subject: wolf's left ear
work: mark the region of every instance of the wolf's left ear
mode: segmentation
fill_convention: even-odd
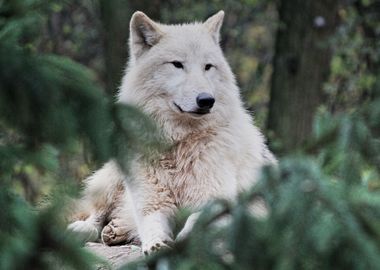
[[[224,11],[222,10],[207,19],[203,24],[205,26],[212,36],[216,43],[219,43],[220,39],[220,30],[223,23],[224,15]]]
[[[130,46],[131,52],[134,57],[138,57],[142,55],[146,51],[150,49],[150,48],[158,43],[163,34],[163,33],[159,28],[158,24],[152,20],[146,15],[142,12],[138,11],[133,14],[130,23]]]

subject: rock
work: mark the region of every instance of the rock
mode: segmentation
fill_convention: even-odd
[[[142,258],[141,247],[134,245],[129,245],[109,246],[99,243],[90,242],[86,244],[86,248],[100,257],[106,259],[109,264],[111,265],[112,269],[116,269],[128,263],[136,260]],[[108,269],[105,265],[100,265],[97,269],[99,270],[104,269]]]

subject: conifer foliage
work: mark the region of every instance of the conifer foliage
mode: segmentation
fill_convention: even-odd
[[[87,68],[64,57],[39,53],[37,40],[44,22],[43,11],[50,2],[35,0],[7,0],[0,2],[0,178],[1,182],[0,201],[2,208],[0,215],[0,269],[54,269],[65,266],[77,269],[88,269],[99,259],[82,249],[76,241],[66,234],[62,222],[62,189],[54,188],[55,192],[47,199],[41,198],[37,201],[48,201],[35,206],[35,198],[40,195],[39,188],[29,182],[28,172],[42,176],[49,172],[55,186],[69,186],[70,182],[59,174],[60,154],[67,152],[79,141],[84,143],[92,158],[100,164],[113,156],[126,161],[134,151],[141,151],[156,144],[155,128],[147,118],[135,108],[112,104],[94,82],[93,76]],[[30,201],[23,200],[29,195]],[[24,192],[20,192],[20,186],[24,188]]]

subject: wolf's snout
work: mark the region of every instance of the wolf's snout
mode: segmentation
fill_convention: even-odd
[[[207,93],[203,93],[205,92],[201,93],[196,97],[196,101],[199,108],[202,109],[208,110],[212,108],[215,102],[215,101],[214,97]]]

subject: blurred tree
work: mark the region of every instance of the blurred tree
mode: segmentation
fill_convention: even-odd
[[[129,106],[113,105],[94,82],[92,72],[85,67],[67,58],[49,53],[41,53],[38,48],[41,29],[45,29],[46,19],[44,15],[44,0],[6,0],[0,2],[0,203],[2,210],[0,214],[0,269],[90,269],[98,260],[83,249],[76,240],[65,232],[63,202],[65,196],[63,190],[68,191],[73,184],[60,167],[60,158],[62,153],[68,153],[79,144],[86,144],[93,160],[100,163],[115,158],[126,164],[134,151],[153,149],[160,142],[154,125],[138,110]],[[53,186],[47,195],[45,178],[49,178],[49,186]]]
[[[100,0],[100,10],[104,36],[104,48],[105,70],[106,91],[111,95],[115,95],[118,87],[120,84],[127,57],[127,40],[129,29],[128,19],[131,15],[131,10],[129,6],[130,1],[120,0]]]
[[[334,55],[331,66],[331,74],[328,82],[325,86],[325,91],[327,96],[327,100],[323,109],[330,111],[335,114],[339,113],[356,111],[373,100],[379,93],[379,80],[377,80],[380,70],[379,60],[380,56],[380,5],[379,1],[373,0],[359,0],[350,2],[353,5],[342,5],[339,11],[341,22],[333,41]]]
[[[368,90],[363,92],[361,96],[361,100],[367,101],[368,100],[372,101],[373,100],[380,97],[380,80],[376,80],[380,73],[380,50],[379,52],[380,44],[380,2],[375,0],[371,1],[362,1],[356,0],[354,4],[358,12],[360,20],[360,24],[362,28],[365,42],[365,46],[363,49],[363,56],[367,71],[366,79],[370,78]],[[380,126],[378,126],[375,131],[378,136],[380,136]],[[379,106],[380,104],[378,103],[375,105]]]
[[[44,7],[46,19],[46,24],[44,24],[42,34],[38,39],[38,51],[45,53],[52,53],[66,56],[85,65],[93,70],[98,74],[102,74],[103,68],[103,60],[102,56],[103,50],[102,37],[100,34],[101,22],[99,18],[98,6],[92,1],[69,0],[65,1],[49,0]],[[99,76],[98,81],[101,81],[101,76]]]
[[[92,261],[89,256],[72,238],[65,235],[62,225],[62,218],[56,214],[62,212],[61,206],[63,197],[58,192],[51,195],[52,199],[37,211],[32,203],[42,200],[43,180],[49,172],[51,177],[59,169],[59,151],[66,151],[80,138],[85,139],[97,160],[106,159],[110,153],[107,145],[100,145],[108,140],[106,133],[98,131],[109,127],[109,114],[106,102],[99,89],[93,82],[90,71],[69,59],[48,54],[39,54],[36,45],[36,40],[45,22],[41,8],[41,2],[36,0],[26,1],[13,0],[0,2],[0,179],[1,183],[0,198],[3,209],[0,214],[0,269],[52,269],[55,262],[60,261],[62,265],[75,268],[89,269]],[[67,188],[69,183],[55,174],[55,180],[60,178]],[[31,182],[32,178],[38,178],[38,182]],[[97,119],[95,124],[89,119]],[[55,188],[59,190],[57,182]]]
[[[279,14],[280,24],[278,30],[273,63],[273,71],[268,121],[267,126],[272,139],[280,143],[280,149],[287,152],[301,145],[311,134],[313,118],[317,108],[323,100],[323,84],[328,78],[330,70],[330,61],[333,54],[329,43],[336,30],[338,2],[337,0],[308,1],[298,0],[282,0],[279,5]]]
[[[355,0],[354,5],[357,10],[360,20],[360,26],[362,27],[366,48],[364,51],[364,55],[363,57],[369,72],[376,76],[380,73],[380,63],[377,59],[379,53],[378,49],[380,44],[379,40],[380,38],[380,1],[369,1]],[[380,95],[376,91],[372,91],[364,93],[364,100],[366,95],[370,95],[372,100],[376,95]]]
[[[104,36],[104,49],[106,86],[107,92],[111,95],[115,95],[120,84],[124,69],[126,65],[128,49],[129,20],[133,13],[138,10],[141,10],[147,13],[153,19],[159,20],[160,16],[160,10],[159,8],[160,0],[155,0],[151,1],[145,0],[100,0],[100,10]]]

